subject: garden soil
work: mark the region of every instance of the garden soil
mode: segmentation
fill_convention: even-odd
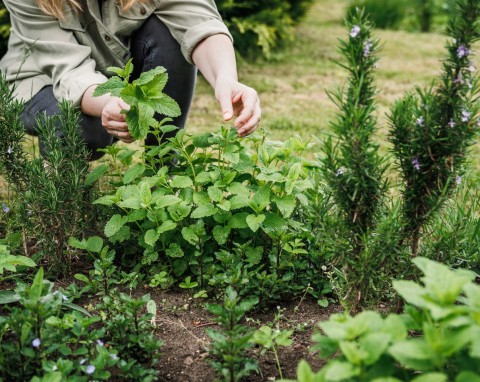
[[[172,291],[154,292],[150,290],[151,298],[157,302],[157,314],[156,321],[158,336],[165,342],[161,350],[162,354],[158,367],[160,373],[158,381],[181,382],[215,382],[215,371],[209,366],[208,351],[210,340],[205,331],[206,328],[220,329],[214,321],[214,317],[206,311],[203,300],[194,299],[186,291]],[[292,346],[278,349],[279,357],[281,364],[284,378],[295,378],[297,365],[301,359],[306,359],[312,366],[313,370],[318,370],[323,364],[316,354],[312,354],[309,349],[312,344],[311,337],[314,331],[318,330],[317,323],[328,319],[331,314],[342,311],[339,306],[321,307],[313,299],[298,299],[281,302],[266,312],[257,312],[247,315],[243,324],[256,328],[270,324],[274,319],[279,307],[282,311],[282,317],[279,321],[280,329],[294,329]],[[260,373],[251,375],[246,381],[274,381],[280,379],[277,371],[275,359],[272,351],[262,355],[260,347],[255,347],[249,350],[248,357],[259,360]]]

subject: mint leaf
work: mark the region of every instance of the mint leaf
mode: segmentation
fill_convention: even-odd
[[[123,82],[121,78],[114,76],[104,83],[97,85],[92,96],[96,97],[101,96],[106,94],[110,94],[113,96],[120,97],[122,91],[126,86],[125,82]]]

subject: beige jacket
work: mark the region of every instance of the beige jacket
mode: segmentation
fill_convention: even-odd
[[[89,87],[106,81],[108,66],[122,66],[130,59],[129,44],[130,36],[153,13],[167,26],[174,37],[179,43],[184,56],[191,63],[191,52],[199,42],[212,35],[222,33],[231,37],[216,8],[214,0],[152,0],[148,3],[139,4],[126,11],[122,11],[114,0],[104,0],[101,14],[98,0],[84,0],[84,13],[77,13],[68,6],[63,21],[43,14],[37,6],[35,0],[3,0],[10,13],[12,25],[8,51],[0,62],[0,71],[4,73],[8,81],[15,86],[15,93],[18,99],[28,100],[46,85],[53,85],[54,93],[57,99],[71,101],[78,106],[85,91]]]

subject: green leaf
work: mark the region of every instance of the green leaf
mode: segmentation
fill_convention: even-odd
[[[172,243],[166,251],[166,255],[169,257],[174,258],[181,258],[185,256],[184,252],[180,246],[176,243]]]
[[[199,239],[192,226],[188,227],[183,227],[181,233],[182,233],[182,237],[189,243],[192,245],[196,245]]]
[[[83,314],[88,317],[92,317],[91,313],[90,313],[85,309],[78,305],[70,302],[63,302],[63,306],[79,312]]]
[[[282,197],[281,198],[277,197],[273,199],[282,215],[287,218],[291,216],[296,206],[296,200],[295,196],[291,195],[287,195]]]
[[[156,243],[160,235],[160,233],[155,229],[149,229],[145,234],[144,239],[146,244],[152,247],[155,246]]]
[[[246,221],[250,229],[254,232],[255,232],[258,230],[265,219],[265,215],[261,214],[259,215],[255,215],[251,214],[246,217]]]
[[[214,227],[213,232],[213,236],[218,243],[218,244],[222,245],[226,243],[230,234],[231,228],[228,226],[218,226],[218,225]]]
[[[447,382],[448,378],[445,374],[441,373],[429,373],[420,376],[413,379],[412,382]]]
[[[176,188],[189,188],[193,187],[193,183],[192,179],[187,176],[183,176],[175,175],[171,181],[171,187]]]
[[[118,214],[114,214],[111,218],[107,223],[105,227],[104,232],[107,237],[111,237],[112,236],[120,230],[127,222],[127,218]]]
[[[218,202],[218,203],[222,201],[223,199],[223,192],[220,188],[213,186],[212,186],[207,189],[208,195],[212,201]]]
[[[171,217],[174,221],[179,222],[186,218],[190,213],[192,206],[188,203],[184,201],[181,202],[177,204],[174,204],[168,207],[168,211]]]
[[[163,221],[162,225],[157,228],[157,232],[160,234],[170,231],[176,228],[178,224],[170,220],[168,220],[164,222]]]
[[[145,138],[142,134],[142,130],[140,126],[139,117],[137,112],[137,108],[132,107],[127,113],[126,111],[125,117],[128,127],[128,129],[132,136],[133,137],[138,140]]]
[[[41,297],[43,288],[43,282],[44,272],[43,267],[40,267],[34,278],[33,282],[30,289],[29,298],[33,300],[37,300]]]
[[[179,106],[177,102],[172,98],[167,95],[164,94],[160,100],[159,101],[155,103],[154,107],[156,112],[163,115],[170,117],[177,117],[181,115],[181,111]]]
[[[192,141],[192,142],[195,147],[202,148],[206,148],[210,147],[211,143],[210,142],[210,138],[212,137],[212,133],[202,133],[204,134],[200,134],[193,136]]]
[[[156,202],[157,208],[164,208],[173,205],[182,201],[182,199],[174,195],[164,195],[159,198],[158,198]]]
[[[254,210],[258,213],[262,211],[269,205],[270,201],[270,188],[267,184],[257,190],[253,198],[253,202],[257,208]]]
[[[405,367],[423,371],[427,371],[431,369],[435,366],[435,361],[436,357],[432,350],[423,339],[411,339],[397,342],[392,345],[389,350],[390,354]]]
[[[249,227],[247,223],[246,219],[249,214],[245,212],[244,212],[233,215],[229,220],[228,225],[233,229],[242,229],[247,228]]]
[[[18,255],[18,256],[7,254],[0,254],[0,274],[3,274],[4,269],[9,270],[7,271],[15,272],[17,266],[33,267],[37,265],[31,258],[24,256]]]
[[[123,184],[128,184],[130,183],[138,177],[143,174],[146,169],[145,165],[141,164],[142,163],[137,163],[128,169],[125,173],[123,177]]]
[[[159,66],[155,68],[145,72],[142,72],[139,78],[134,81],[133,82],[134,85],[142,86],[147,84],[155,79],[155,77],[159,76],[166,75],[166,70],[163,66]]]
[[[477,374],[473,372],[468,371],[464,371],[460,373],[455,380],[455,382],[480,382],[480,375]]]
[[[367,365],[372,365],[377,362],[380,358],[387,350],[391,340],[391,336],[385,333],[369,333],[364,336],[360,338],[359,343],[361,349],[365,352],[365,356],[363,358],[363,362]]]
[[[201,205],[194,210],[191,215],[191,218],[195,219],[199,219],[207,217],[212,216],[216,213],[217,213],[217,209],[211,203],[207,203],[209,204]]]
[[[114,76],[107,81],[101,84],[97,85],[93,93],[94,98],[102,95],[109,94],[116,97],[120,97],[121,92],[124,88],[126,84],[120,77]]]
[[[90,186],[92,185],[100,179],[108,170],[108,166],[105,164],[101,164],[93,169],[86,177],[85,180],[85,184],[86,186]]]
[[[14,303],[14,302],[18,302],[20,299],[20,295],[18,295],[15,291],[9,290],[0,290],[0,305]]]
[[[93,236],[88,238],[86,244],[86,249],[90,252],[96,253],[100,253],[102,249],[104,244],[103,239],[97,236]]]
[[[361,369],[347,362],[337,361],[335,360],[326,365],[325,376],[328,381],[340,381],[349,380],[354,377],[359,375],[361,373]]]

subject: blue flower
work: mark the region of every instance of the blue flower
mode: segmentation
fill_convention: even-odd
[[[10,210],[10,208],[4,203],[2,203],[2,210],[4,213],[8,213]]]
[[[88,365],[85,372],[90,375],[94,373],[96,368],[94,365]]]
[[[37,348],[41,345],[41,340],[38,338],[37,338],[33,340],[32,343],[32,347]]]
[[[84,358],[79,361],[80,365],[84,365],[87,360]]]
[[[338,177],[343,175],[345,173],[345,169],[342,167],[340,167],[336,172],[336,176]]]
[[[10,145],[7,150],[7,154],[9,154],[9,155],[13,153],[14,150],[13,149]]]
[[[101,340],[99,339],[96,341],[99,346],[104,346],[104,342]]]
[[[448,121],[448,125],[450,128],[454,128],[456,125],[456,124],[453,119],[450,119],[449,123]]]
[[[425,118],[423,116],[419,116],[421,117],[417,118],[416,123],[418,126],[422,127],[424,126]]]
[[[411,162],[413,166],[416,171],[419,171],[421,167],[421,165],[418,158],[414,158]]]
[[[462,181],[462,177],[460,176],[456,176],[455,179],[455,183],[458,185],[460,185]]]
[[[361,30],[360,26],[356,25],[354,25],[349,34],[352,38],[354,38],[358,36],[360,34]]]
[[[457,50],[457,57],[460,58],[466,57],[470,55],[471,52],[469,48],[468,49],[465,45],[461,45]]]

